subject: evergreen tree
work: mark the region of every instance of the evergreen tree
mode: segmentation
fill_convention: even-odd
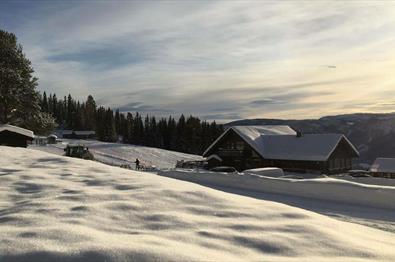
[[[86,102],[85,110],[86,128],[88,130],[95,130],[96,124],[96,103],[93,97],[94,96],[89,95]]]
[[[74,109],[73,100],[70,94],[69,94],[67,98],[67,114],[66,123],[68,128],[72,129],[73,127],[73,119]]]
[[[177,150],[177,124],[175,120],[175,119],[170,116],[167,123],[168,136],[167,139],[167,149]]]
[[[61,126],[63,126],[64,122],[64,111],[63,102],[62,100],[58,100],[57,104],[56,108],[57,107],[58,112],[57,119],[56,118],[57,123]]]
[[[106,114],[106,141],[109,142],[113,142],[117,141],[117,136],[114,117],[113,111],[109,108],[108,107]]]
[[[137,112],[134,119],[133,129],[132,134],[133,132],[133,138],[132,142],[133,144],[142,145],[144,144],[144,125],[141,117],[139,113]]]
[[[126,143],[128,134],[127,133],[127,128],[128,124],[125,115],[121,113],[120,116],[120,130],[118,135],[121,137],[123,143]]]
[[[41,108],[43,112],[48,112],[49,108],[48,107],[48,102],[46,93],[44,90],[43,95],[41,106]]]
[[[186,123],[185,116],[182,114],[179,119],[176,128],[176,139],[175,148],[173,148],[182,152],[187,152],[186,135],[185,133],[186,129]]]
[[[50,94],[48,98],[48,111],[52,116],[53,114],[53,103],[52,94]]]
[[[115,129],[117,134],[120,134],[121,124],[119,109],[117,109],[115,115]]]
[[[189,153],[195,153],[199,150],[201,141],[200,140],[200,136],[201,128],[200,119],[197,118],[190,115],[186,121],[185,125],[184,136],[186,147],[185,151]]]
[[[29,60],[25,56],[22,50],[22,46],[17,43],[17,39],[15,35],[6,31],[0,30],[0,123],[9,123],[30,129],[38,133],[46,133],[50,131],[55,127],[53,118],[46,113],[41,111],[39,92],[36,90],[38,78],[32,76],[34,71]]]
[[[52,116],[56,119],[54,120],[59,121],[58,109],[57,106],[58,102],[57,99],[56,94],[53,94],[52,99]]]
[[[127,113],[126,122],[126,135],[125,133],[126,139],[124,136],[125,141],[128,143],[133,143],[133,141],[134,141],[132,136],[133,136],[134,125],[134,121],[133,116],[131,113]]]
[[[106,113],[105,109],[102,106],[98,108],[96,116],[96,122],[97,124],[96,129],[96,133],[97,139],[101,141],[105,141],[106,131],[105,132],[106,126],[106,121],[105,117]]]

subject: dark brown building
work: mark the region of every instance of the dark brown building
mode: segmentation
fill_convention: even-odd
[[[66,130],[63,130],[62,133],[62,138],[73,139],[92,139],[96,137],[96,135],[95,131],[90,130],[86,131],[67,130]]]
[[[220,165],[228,166],[232,166],[241,171],[247,169],[265,167],[278,167],[287,171],[304,172],[319,172],[329,174],[340,173],[351,169],[353,159],[359,156],[358,152],[348,139],[343,134],[301,134],[296,132],[288,126],[282,126],[236,126],[228,129],[204,152],[203,157],[209,157],[212,155],[216,155],[215,161],[208,160],[209,166],[218,166],[218,158],[221,159]]]
[[[4,124],[6,125],[0,125],[0,145],[10,146],[17,147],[27,147],[28,143],[32,141],[34,137],[34,135],[32,131],[22,128],[10,125]]]

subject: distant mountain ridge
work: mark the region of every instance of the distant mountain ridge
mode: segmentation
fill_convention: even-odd
[[[356,113],[354,114],[348,114],[331,116],[327,116],[317,119],[293,120],[271,119],[247,119],[230,122],[224,125],[226,127],[240,125],[289,125],[294,129],[303,133],[342,133],[356,146],[360,153],[359,162],[367,163],[371,164],[376,157],[395,157],[395,113],[387,113],[383,114],[375,113]]]

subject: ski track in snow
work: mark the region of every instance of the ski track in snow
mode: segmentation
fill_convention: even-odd
[[[395,260],[395,234],[351,223],[343,222],[312,212],[282,204],[223,192],[191,183],[151,174],[127,170],[90,161],[58,156],[35,150],[0,146],[0,261],[189,261],[288,261],[292,260],[305,261],[391,261]]]

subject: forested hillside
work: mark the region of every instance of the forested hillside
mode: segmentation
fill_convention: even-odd
[[[48,96],[44,91],[40,102],[43,112],[51,114],[61,129],[85,130],[96,130],[98,140],[108,142],[113,142],[120,141],[124,143],[149,146],[188,153],[201,154],[223,131],[222,125],[218,125],[214,122],[209,123],[192,116],[186,117],[182,115],[177,119],[171,116],[158,119],[154,116],[143,116],[137,112],[135,113],[114,111],[110,108],[105,108],[102,106],[97,107],[94,97],[90,95],[84,103],[73,99],[71,95],[66,96],[62,99],[58,99],[55,93]]]

